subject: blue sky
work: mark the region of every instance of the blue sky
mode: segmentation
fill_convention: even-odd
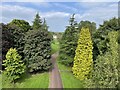
[[[2,21],[0,22],[7,23],[11,21],[11,20],[15,18],[19,19],[23,19],[27,21],[32,25],[32,20],[33,22],[36,13],[39,12],[40,15],[42,19],[45,18],[46,18],[47,23],[49,27],[49,30],[52,31],[59,32],[64,31],[66,26],[68,25],[68,21],[71,15],[74,13],[76,14],[75,17],[78,22],[80,22],[82,20],[87,20],[95,22],[97,25],[98,28],[99,24],[102,24],[104,20],[107,20],[113,17],[117,17],[118,15],[118,3],[116,2],[4,2],[0,5],[0,9],[2,9],[2,16],[0,18],[2,18]]]

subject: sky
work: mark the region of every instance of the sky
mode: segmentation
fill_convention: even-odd
[[[5,23],[5,24],[8,23],[14,19],[22,19],[28,21],[32,26],[32,21],[33,21],[37,12],[39,12],[39,14],[42,19],[45,18],[49,27],[49,31],[59,32],[63,32],[65,29],[68,24],[69,26],[69,19],[74,12],[75,14],[75,20],[79,22],[83,20],[83,21],[88,20],[97,24],[97,28],[101,23],[102,25],[103,21],[108,20],[114,17],[118,17],[118,2],[95,2],[95,0],[88,0],[92,2],[87,2],[87,0],[85,0],[86,2],[51,2],[42,2],[44,1],[39,2],[35,2],[37,0],[34,0],[34,3],[32,0],[29,0],[29,2],[20,2],[14,1],[10,2],[9,0],[6,0],[0,4],[0,12],[2,9],[2,15],[0,16],[1,20],[0,22]]]

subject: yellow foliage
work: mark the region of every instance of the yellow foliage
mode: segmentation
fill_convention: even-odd
[[[89,33],[89,28],[82,28],[80,33],[80,37],[78,41],[78,45],[76,49],[76,53],[74,59],[74,64],[72,69],[73,73],[75,76],[76,77],[81,80],[87,79],[91,70],[92,70],[93,60],[92,49],[93,51],[93,45],[90,32]]]

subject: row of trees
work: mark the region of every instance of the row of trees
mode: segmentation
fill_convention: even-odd
[[[5,24],[1,24],[2,28],[2,43],[3,41],[2,47],[2,51],[3,67],[4,73],[7,75],[11,82],[13,82],[19,78],[20,78],[23,73],[28,72],[32,73],[44,71],[48,70],[51,66],[50,58],[51,56],[51,48],[50,44],[52,39],[52,35],[51,34],[48,30],[48,27],[46,23],[46,20],[42,21],[42,20],[38,13],[37,13],[33,22],[33,25],[31,26],[30,27],[29,23],[23,20],[21,20],[15,19],[11,21],[11,22],[6,25]]]
[[[101,26],[97,29],[96,28],[96,24],[93,22],[85,21],[81,21],[78,25],[76,21],[75,23],[77,24],[70,24],[69,29],[67,27],[62,37],[60,49],[60,55],[59,60],[64,64],[72,67],[73,74],[79,79],[81,80],[85,80],[85,87],[104,88],[111,88],[120,87],[119,82],[120,77],[119,76],[119,67],[120,69],[119,60],[119,56],[118,52],[120,44],[120,26],[118,20],[119,22],[120,18],[113,18],[108,21],[104,21],[103,25],[99,25]],[[75,21],[73,17],[74,17],[74,15],[72,16],[73,20],[74,21]],[[70,17],[70,21],[71,22],[71,18]],[[80,33],[80,34],[78,33],[79,31]]]
[[[75,51],[78,44],[78,42],[77,44],[79,38],[79,34],[83,26],[84,28],[89,27],[89,30],[92,36],[91,39],[92,37],[92,41],[93,41],[93,37],[96,30],[96,24],[94,22],[86,21],[82,21],[79,23],[78,24],[76,20],[75,22],[75,14],[73,14],[69,21],[69,26],[67,26],[65,32],[63,33],[62,38],[60,42],[60,57],[59,55],[60,62],[68,66],[71,66],[72,68],[73,64],[73,63],[75,55]],[[94,53],[93,54],[93,58],[97,57],[96,56],[96,52]],[[97,47],[93,48],[93,51],[96,51],[97,49]],[[93,43],[93,46],[97,46],[95,45],[97,44]]]

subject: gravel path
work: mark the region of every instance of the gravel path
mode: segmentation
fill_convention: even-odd
[[[62,82],[59,71],[58,67],[56,63],[56,59],[58,55],[58,53],[56,53],[52,55],[51,59],[53,66],[54,67],[50,70],[49,74],[49,78],[50,82],[49,81],[49,86],[50,90],[52,88],[62,88],[59,90],[62,90],[63,86],[62,87]]]

